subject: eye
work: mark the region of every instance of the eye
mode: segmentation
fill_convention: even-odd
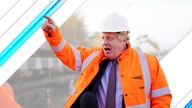
[[[108,40],[113,40],[114,38],[110,36],[109,38],[108,36]]]
[[[103,41],[104,37],[104,36],[102,36],[101,38]]]

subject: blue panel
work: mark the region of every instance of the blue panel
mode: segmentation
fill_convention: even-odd
[[[192,98],[189,102],[184,108],[192,108]]]

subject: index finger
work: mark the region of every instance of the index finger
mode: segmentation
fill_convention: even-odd
[[[43,17],[46,18],[49,22],[53,22],[53,21],[50,17],[46,16]]]

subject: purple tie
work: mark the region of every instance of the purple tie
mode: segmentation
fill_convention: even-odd
[[[116,89],[116,69],[117,61],[116,60],[112,60],[112,65],[109,77],[108,86],[107,90],[106,103],[105,108],[115,108],[115,103]]]

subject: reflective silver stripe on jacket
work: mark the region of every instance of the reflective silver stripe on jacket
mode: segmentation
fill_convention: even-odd
[[[152,108],[149,106],[151,106],[149,101],[147,101],[146,104],[142,104],[131,106],[125,107],[128,108]]]
[[[75,69],[76,71],[80,71],[81,69],[82,63],[81,62],[81,58],[80,51],[75,48],[72,47],[72,50],[75,57]],[[64,48],[66,43],[64,39],[62,39],[62,40],[57,46],[53,47],[52,48],[54,52],[59,52]]]
[[[62,41],[56,46],[52,47],[53,51],[55,52],[59,52],[64,48],[65,44],[66,43],[64,39],[62,39]]]
[[[139,51],[137,51],[138,53],[139,58],[142,70],[144,78],[145,90],[146,97],[148,97],[148,95],[150,92],[150,84],[151,86],[150,74],[147,60],[145,54]],[[146,98],[147,100],[149,99],[147,98]]]
[[[139,58],[143,74],[144,78],[145,91],[146,97],[146,102],[145,104],[141,104],[133,106],[129,106],[125,108],[151,108],[151,103],[148,97],[149,95],[150,92],[151,94],[151,98],[157,97],[160,96],[167,94],[170,94],[170,90],[169,87],[166,87],[150,91],[151,87],[151,83],[150,74],[148,63],[145,55],[143,52],[137,51]]]
[[[157,90],[152,90],[151,95],[152,98],[164,95],[169,94],[170,94],[170,90],[169,87],[163,87],[165,88],[155,89]]]
[[[75,57],[75,69],[76,71],[80,71],[82,66],[81,57],[80,51],[75,48],[72,48],[73,53]]]
[[[144,78],[144,83],[145,87],[143,88],[145,88],[146,102],[145,104],[141,104],[133,106],[126,107],[129,108],[150,108],[151,107],[150,103],[151,104],[149,99],[148,98],[150,91],[150,86],[151,88],[150,84],[151,86],[150,74],[147,60],[145,54],[139,51],[137,51],[139,58],[143,74]]]
[[[81,69],[81,73],[85,68],[86,67],[87,67],[90,62],[97,56],[99,55],[99,51],[95,51],[84,60],[83,65]]]

